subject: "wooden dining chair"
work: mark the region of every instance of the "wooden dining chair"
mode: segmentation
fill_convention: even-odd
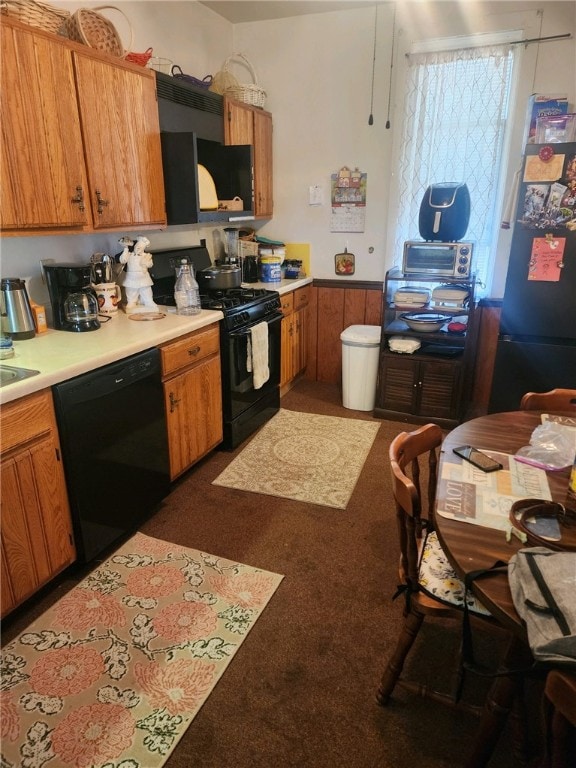
[[[521,410],[563,411],[568,412],[574,411],[576,415],[576,389],[557,388],[550,391],[541,393],[533,392],[528,392],[522,397],[520,405]]]
[[[401,676],[405,662],[426,616],[462,622],[462,612],[465,593],[464,585],[450,565],[442,549],[434,529],[434,509],[437,478],[437,453],[443,437],[441,428],[434,424],[428,424],[412,432],[399,434],[390,445],[389,454],[400,546],[399,585],[397,592],[405,595],[404,624],[396,646],[383,674],[377,696],[378,701],[383,707],[387,704],[397,684],[414,693],[451,705],[461,704],[462,708],[470,708],[477,712],[478,708],[468,707],[459,700],[463,681],[463,668],[459,659],[454,670],[452,693],[448,694],[430,689],[424,685],[404,680]],[[472,596],[468,594],[468,606],[471,614],[495,625],[487,610]],[[427,489],[426,498],[421,494],[421,486],[425,481]]]
[[[571,673],[563,670],[555,669],[548,673],[544,690],[545,726],[545,747],[546,753],[541,768],[572,768],[576,763],[576,673]]]

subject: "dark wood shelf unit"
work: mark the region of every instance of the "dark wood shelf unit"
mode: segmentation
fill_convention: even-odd
[[[475,338],[475,277],[466,280],[426,275],[405,275],[396,269],[387,272],[384,286],[382,332],[376,398],[374,415],[378,417],[415,423],[433,422],[450,429],[462,421],[472,390]],[[445,314],[451,317],[438,332],[419,332],[411,330],[400,317],[408,309],[395,307],[393,297],[398,288],[407,286],[433,289],[444,285],[463,286],[469,291],[469,297],[466,306],[457,308],[429,305],[412,310],[421,314]],[[389,340],[392,335],[418,339],[422,346],[412,354],[393,352],[389,346]],[[467,330],[462,333],[447,332],[447,326],[453,319],[467,323]]]

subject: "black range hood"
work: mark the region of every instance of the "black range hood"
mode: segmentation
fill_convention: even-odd
[[[223,98],[219,95],[161,73],[156,74],[168,225],[209,222],[229,222],[253,219],[252,146],[227,146],[223,144],[224,136]],[[230,200],[237,196],[243,200],[244,211],[201,210],[199,206],[198,164],[204,165],[213,178],[219,200]]]

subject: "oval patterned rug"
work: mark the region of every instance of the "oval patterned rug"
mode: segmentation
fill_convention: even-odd
[[[161,768],[197,713],[284,577],[138,533],[3,649],[1,663],[2,680],[1,707],[2,768],[40,768],[44,766],[84,768]]]
[[[281,409],[253,438],[213,482],[217,485],[341,509],[345,509],[381,424],[365,420],[309,414]]]

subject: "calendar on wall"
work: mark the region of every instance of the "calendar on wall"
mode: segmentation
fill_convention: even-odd
[[[357,168],[352,170],[344,165],[338,172],[331,175],[331,221],[330,228],[331,232],[365,232],[365,218],[367,174],[362,172]]]

